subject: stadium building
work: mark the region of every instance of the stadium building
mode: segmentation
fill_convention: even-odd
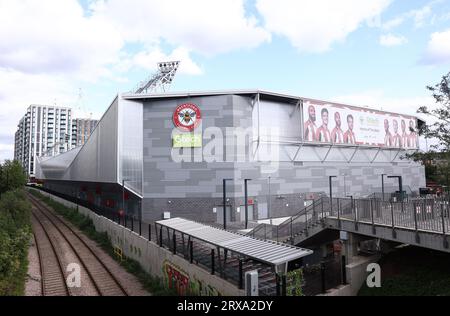
[[[411,194],[425,186],[425,167],[404,158],[405,154],[418,151],[417,128],[422,122],[415,117],[258,90],[242,91],[196,92],[152,94],[123,94],[116,97],[85,144],[59,156],[38,159],[37,177],[43,180],[48,189],[85,200],[100,207],[117,211],[124,205],[125,213],[140,216],[147,221],[159,220],[166,216],[187,218],[209,223],[223,223],[223,197],[225,180],[227,222],[244,222],[245,184],[247,178],[248,188],[249,220],[288,216],[295,214],[314,199],[323,194],[330,195],[330,182],[333,196],[365,196],[382,191],[382,177],[386,193],[398,190],[398,182],[383,176],[402,176],[404,190]]]

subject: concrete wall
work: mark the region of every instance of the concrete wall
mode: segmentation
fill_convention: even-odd
[[[207,296],[242,296],[246,293],[224,280],[189,262],[165,249],[161,248],[154,243],[149,241],[128,229],[106,218],[99,216],[88,209],[78,206],[79,212],[90,218],[93,222],[98,232],[106,232],[110,238],[114,246],[120,247],[123,251],[124,255],[139,262],[145,271],[154,276],[162,278],[167,286],[170,279],[175,280],[175,286],[178,290],[180,294],[187,294],[189,290],[196,295]],[[70,208],[77,208],[77,205],[45,192],[40,192],[45,195],[56,201]],[[180,284],[188,284],[187,287]]]

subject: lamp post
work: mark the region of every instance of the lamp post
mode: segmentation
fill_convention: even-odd
[[[245,229],[248,229],[248,182],[252,180],[253,179],[246,179],[244,180],[245,188]]]
[[[330,210],[332,215],[333,211],[333,206],[332,201],[333,203],[332,198],[333,200],[332,192],[333,194],[332,187],[332,182],[333,178],[337,178],[337,176],[329,176],[329,182],[330,198]]]
[[[402,176],[388,176],[388,178],[394,179],[398,179],[399,189],[401,202],[403,202],[403,185]]]
[[[234,179],[223,179],[223,220],[224,230],[226,230],[226,208],[227,204],[226,191],[226,183],[227,181],[231,181]]]

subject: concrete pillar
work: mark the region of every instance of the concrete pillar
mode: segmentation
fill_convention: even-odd
[[[349,264],[353,262],[353,258],[357,256],[358,254],[358,250],[360,239],[361,241],[360,237],[352,233],[346,232],[348,233],[344,234],[347,238],[344,242],[344,253],[347,259],[347,264]]]

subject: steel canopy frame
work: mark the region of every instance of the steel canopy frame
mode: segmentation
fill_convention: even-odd
[[[254,238],[244,235],[227,231],[217,228],[181,218],[173,218],[173,219],[158,221],[154,224],[182,234],[206,243],[219,249],[223,249],[237,254],[243,257],[252,259],[259,262],[275,267],[277,269],[286,269],[287,263],[307,256],[313,253],[314,251],[272,241],[266,241]]]
[[[301,162],[319,162],[323,163],[328,162],[343,162],[352,163],[355,157],[358,152],[365,149],[370,150],[377,150],[377,152],[373,158],[370,158],[366,155],[365,155],[369,163],[372,164],[377,163],[376,160],[381,152],[386,151],[396,151],[396,154],[394,158],[390,160],[391,163],[395,161],[402,152],[417,151],[415,150],[410,150],[399,148],[387,147],[385,148],[376,146],[362,145],[335,144],[329,143],[318,143],[302,141],[273,141],[261,140],[259,136],[257,141],[256,139],[251,143],[257,143],[257,147],[254,156],[256,156],[261,144],[274,144],[282,146],[283,145],[298,146],[296,153],[291,160],[292,162],[296,162],[301,150],[306,147],[315,147],[328,148],[326,153],[324,157],[320,157],[317,153],[315,154],[319,157],[317,161],[313,160],[304,160]],[[332,161],[328,160],[329,155],[333,149],[350,149],[354,147],[354,151],[349,159],[345,157],[345,155],[341,153],[344,157],[346,161]],[[382,161],[384,162],[379,163],[386,163],[386,161]]]

